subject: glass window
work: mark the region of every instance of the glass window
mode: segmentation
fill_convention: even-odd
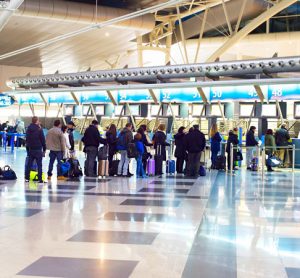
[[[192,107],[192,116],[200,116],[201,112],[202,112],[203,108],[204,105],[200,104],[193,104]],[[204,110],[203,116],[205,115],[205,111]]]
[[[296,103],[298,104],[295,104],[295,117],[300,117],[300,103]]]
[[[68,116],[73,116],[74,114],[74,106],[70,105],[66,105],[68,106],[65,106],[65,115]]]
[[[133,116],[140,116],[140,105],[130,105],[130,110]]]
[[[151,105],[150,107],[151,111],[150,109],[150,115],[152,116],[156,116],[158,113],[160,105]],[[161,112],[160,115],[162,114]]]
[[[252,112],[253,106],[252,104],[240,104],[240,116],[243,117],[250,117]]]
[[[83,111],[83,116],[86,116],[88,113],[88,116],[91,116],[92,114],[92,110],[91,110],[89,105],[83,105],[83,109],[82,107]]]
[[[211,107],[211,115],[214,116],[222,116],[222,114],[220,110],[220,108],[218,104],[212,104]],[[225,105],[221,104],[221,109],[224,114],[224,106]]]
[[[119,105],[115,106],[114,114],[117,115],[121,115],[122,110],[123,106],[124,105]],[[124,114],[124,110],[122,114],[123,116]]]
[[[101,116],[103,116],[105,113],[104,105],[97,105],[95,108],[96,115]]]
[[[175,117],[179,116],[179,105],[173,105],[171,104],[172,109]],[[172,114],[170,106],[169,107],[168,105],[167,116],[172,116]]]

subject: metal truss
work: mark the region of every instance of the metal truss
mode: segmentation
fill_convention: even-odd
[[[7,82],[8,86],[14,89],[23,88],[27,89],[40,88],[42,89],[52,87],[56,88],[64,86],[75,87],[82,87],[87,88],[90,86],[95,86],[100,85],[105,82],[117,82],[119,87],[123,84],[130,82],[152,83],[169,82],[173,79],[178,82],[183,82],[177,80],[184,78],[195,78],[199,77],[203,78],[207,77],[211,79],[216,79],[227,76],[236,78],[245,77],[251,78],[254,75],[270,75],[275,73],[290,72],[300,72],[300,56],[295,57],[275,58],[267,59],[251,60],[224,62],[220,62],[197,64],[176,65],[156,67],[151,67],[111,70],[92,71],[64,74],[58,74],[35,76],[30,76],[13,78]]]

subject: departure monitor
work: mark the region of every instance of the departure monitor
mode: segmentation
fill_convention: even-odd
[[[295,119],[296,118],[300,118],[300,103],[295,103],[294,112]]]
[[[266,117],[277,117],[277,109],[276,104],[263,104],[262,107],[262,112],[261,116]]]

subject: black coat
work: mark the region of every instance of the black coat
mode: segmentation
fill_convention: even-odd
[[[174,136],[176,149],[175,150],[175,157],[178,158],[182,158],[182,159],[186,158],[187,154],[186,152],[184,138],[185,138],[185,134],[183,133],[178,133]]]
[[[229,135],[227,142],[226,148],[226,152],[229,153],[230,153],[230,147],[232,143],[233,147],[237,146],[239,143],[238,136],[232,132],[230,132]],[[235,152],[238,150],[234,149],[234,153]]]
[[[74,136],[73,132],[74,130],[70,128],[68,129],[69,141],[71,146],[70,151],[74,151],[75,144],[74,140]]]
[[[161,131],[158,131],[154,134],[153,139],[154,143],[154,147],[157,152],[157,153],[162,155],[164,162],[166,159],[166,146],[170,146],[170,144],[166,142],[166,135],[165,133]],[[159,148],[161,149],[160,152],[158,146],[162,146]]]
[[[43,150],[44,152],[46,151],[46,147],[45,138],[42,128],[36,124],[33,124],[33,123],[29,125],[26,132],[26,145],[27,149],[32,150]]]
[[[200,130],[196,129],[193,130],[186,135],[185,134],[184,141],[185,149],[186,149],[188,153],[198,153],[203,151],[206,145],[206,141],[205,136]]]
[[[251,130],[249,130],[246,135],[246,146],[257,146],[258,144],[258,143],[255,138],[254,132]]]
[[[109,131],[106,132],[106,137],[107,143],[109,146],[109,155],[113,156],[116,153],[117,149],[117,139],[116,135],[114,135]]]
[[[83,144],[84,142],[85,147],[89,147],[91,146],[96,147],[98,148],[100,144],[106,144],[106,140],[101,137],[98,129],[94,125],[90,125],[86,130],[82,139]]]

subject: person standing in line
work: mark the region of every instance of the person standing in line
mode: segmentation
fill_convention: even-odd
[[[125,127],[121,132],[118,138],[117,143],[117,149],[120,151],[121,155],[121,159],[118,166],[118,176],[129,177],[133,176],[132,175],[128,170],[129,170],[129,166],[130,160],[127,153],[128,145],[130,143],[133,141],[132,124],[131,123],[127,123]]]
[[[215,169],[215,165],[218,153],[219,153],[221,148],[220,145],[222,138],[219,132],[218,133],[218,128],[216,123],[213,123],[210,130],[210,134],[211,152],[211,163],[212,161],[211,169]]]
[[[154,148],[157,152],[158,150],[158,146],[161,146],[161,153],[163,161],[166,161],[166,146],[170,146],[170,144],[166,142],[167,137],[165,131],[166,131],[166,127],[165,124],[160,124],[158,127],[158,129],[153,136],[152,140],[154,144]]]
[[[150,152],[148,150],[149,146],[150,147],[154,145],[148,141],[147,134],[146,135],[147,130],[147,126],[145,125],[141,125],[138,130],[137,132],[142,135],[141,141],[144,147],[144,152],[142,158],[142,162],[144,171],[146,171],[147,163],[148,158],[151,156]]]
[[[116,126],[115,124],[111,124],[107,132],[106,133],[106,137],[107,143],[109,147],[109,153],[108,158],[109,164],[109,168],[110,170],[112,166],[113,156],[116,154],[117,150],[117,131]]]
[[[26,130],[25,132],[25,124],[22,120],[18,120],[17,122],[16,129],[16,133],[19,134],[25,134]],[[17,141],[17,147],[19,147],[24,146],[25,140],[24,136],[18,136]]]
[[[93,120],[91,124],[86,130],[82,139],[82,141],[85,145],[84,150],[87,156],[87,176],[90,177],[98,177],[97,173],[95,173],[95,162],[98,155],[98,149],[100,144],[102,144],[106,145],[107,141],[100,136],[100,133],[98,127],[99,127],[99,123],[97,120]]]
[[[28,127],[26,133],[26,146],[28,158],[28,161],[25,168],[25,182],[29,182],[30,176],[30,171],[34,160],[36,161],[38,169],[38,182],[41,183],[46,183],[46,181],[43,181],[42,176],[42,160],[45,155],[46,149],[46,144],[44,134],[42,129],[39,124],[39,120],[37,116],[32,118],[32,122]]]
[[[276,147],[275,138],[273,134],[273,130],[272,129],[268,129],[266,132],[265,139],[265,147],[266,155],[271,156],[276,152]],[[272,172],[273,170],[271,166],[269,165],[267,165],[267,170],[268,172]]]
[[[183,165],[187,158],[187,155],[184,142],[185,134],[184,132],[185,128],[183,126],[179,128],[177,134],[174,135],[175,143],[176,149],[175,147],[176,166],[176,171],[178,174],[182,174],[183,172]]]
[[[188,153],[187,173],[185,174],[188,176],[194,177],[198,177],[199,173],[201,154],[201,153],[205,148],[206,144],[206,140],[204,135],[199,129],[199,125],[194,125],[192,130],[187,134],[184,141],[185,141],[185,147]]]
[[[139,178],[145,178],[147,177],[144,170],[142,160],[143,155],[144,151],[145,151],[144,146],[141,140],[142,140],[142,135],[139,133],[137,133],[134,137],[134,142],[136,146],[136,149],[138,153],[138,155],[136,158],[137,167],[136,170],[136,177]]]
[[[276,131],[275,136],[276,145],[278,148],[278,152],[280,160],[283,162],[284,167],[288,167],[289,159],[288,149],[286,148],[289,144],[289,142],[290,136],[286,126],[286,124],[282,124],[280,128]]]
[[[253,152],[256,146],[258,146],[258,142],[255,138],[255,134],[256,128],[255,126],[251,126],[249,130],[246,135],[246,156],[247,170],[251,170],[251,166],[253,157]]]
[[[227,167],[229,171],[231,168],[231,148],[235,148],[233,150],[233,169],[235,169],[234,167],[236,154],[237,152],[237,147],[239,143],[238,134],[237,136],[238,130],[239,129],[235,128],[234,129],[229,131],[229,134],[226,147],[227,157]]]
[[[60,120],[56,120],[55,119],[53,128],[50,129],[47,134],[46,139],[46,143],[47,149],[50,150],[49,158],[50,157],[48,172],[48,179],[50,180],[52,176],[54,162],[57,160],[57,179],[60,180],[65,180],[65,177],[62,175],[61,170],[61,162],[63,158],[66,148],[65,138],[63,133],[61,129],[61,124]]]
[[[66,126],[62,126],[62,130],[65,140],[65,151],[63,157],[65,159],[71,158],[70,157],[70,153],[71,145],[69,140],[68,127]]]
[[[67,132],[69,136],[69,138],[70,146],[71,146],[69,150],[70,155],[73,157],[75,156],[75,147],[74,134],[74,130],[76,127],[73,121],[69,121],[67,126],[68,128]]]

